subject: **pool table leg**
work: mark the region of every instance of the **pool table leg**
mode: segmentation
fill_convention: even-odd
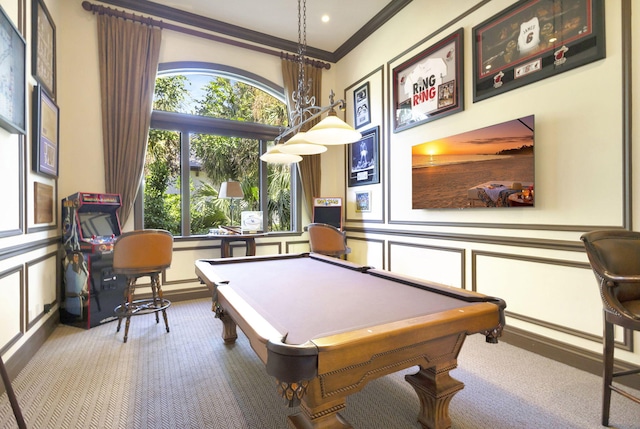
[[[237,326],[231,317],[223,312],[217,313],[216,312],[216,317],[220,319],[223,323],[222,337],[226,345],[227,344],[234,343],[237,338]]]
[[[333,401],[322,402],[321,404],[311,405],[307,399],[311,399],[306,394],[303,398],[300,406],[301,412],[288,416],[289,427],[292,429],[351,429],[353,428],[338,412],[346,407],[346,398],[339,398]]]
[[[457,368],[457,360],[452,360],[447,362],[441,363],[429,368],[424,368],[421,366],[419,371],[415,374],[405,376],[405,380],[413,386],[419,398],[421,406],[420,414],[418,419],[423,428],[428,429],[445,429],[451,427],[451,420],[449,414],[449,404],[454,395],[464,387],[463,383],[455,379],[449,375],[449,371]]]

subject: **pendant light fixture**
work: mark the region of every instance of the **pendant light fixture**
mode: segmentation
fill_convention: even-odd
[[[315,97],[309,97],[308,92],[311,87],[311,81],[306,79],[304,69],[306,58],[306,0],[298,0],[298,77],[297,88],[292,92],[291,97],[294,107],[290,113],[290,126],[275,139],[276,144],[272,150],[277,148],[279,156],[284,154],[307,155],[323,153],[327,150],[326,145],[350,144],[361,139],[362,134],[337,117],[336,108],[345,111],[346,105],[345,100],[334,101],[335,94],[332,89],[329,95],[330,105],[323,107],[315,105]],[[303,126],[320,117],[327,112],[328,116],[306,132],[300,132]],[[264,162],[279,162],[267,160],[278,158],[266,156],[271,150],[260,157]]]

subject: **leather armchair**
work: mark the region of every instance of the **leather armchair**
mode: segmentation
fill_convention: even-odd
[[[308,230],[310,247],[311,252],[318,253],[325,255],[339,258],[350,253],[351,249],[346,244],[346,237],[343,232],[331,225],[320,223],[313,223],[308,225],[307,230]]]

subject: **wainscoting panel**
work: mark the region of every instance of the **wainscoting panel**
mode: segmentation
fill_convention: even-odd
[[[538,258],[530,258],[514,255],[495,253],[472,252],[472,262],[474,275],[473,282],[477,291],[484,294],[498,296],[506,301],[509,316],[518,319],[577,335],[584,334],[600,337],[602,329],[602,306],[596,282],[590,267],[586,264],[568,261]]]
[[[285,253],[289,254],[294,253],[302,253],[309,252],[310,250],[308,239],[307,240],[286,242],[285,249]],[[257,250],[257,254],[268,254],[281,253],[279,252],[274,252],[262,253],[262,250]],[[271,250],[273,249],[268,249]]]
[[[2,297],[0,301],[0,326],[3,326],[0,330],[0,351],[4,352],[13,343],[23,334],[24,330],[22,319],[24,304],[24,294],[22,293],[24,280],[24,270],[22,266],[19,266],[0,273],[0,293]],[[20,305],[15,304],[20,303]]]
[[[464,269],[465,265],[465,250],[458,248],[411,244],[389,241],[389,270],[398,273],[455,287],[462,288],[465,283]]]
[[[45,305],[55,304],[56,299],[58,264],[57,252],[52,252],[42,257],[26,263],[26,295],[27,325],[29,326],[44,315]]]
[[[23,157],[24,153],[22,149],[24,138],[15,135],[8,141],[2,141],[2,156],[0,156],[0,183],[2,183],[2,198],[3,214],[0,218],[0,237],[20,234],[23,228],[23,217],[24,173],[23,169],[24,161]]]
[[[347,245],[351,248],[351,252],[347,257],[348,260],[357,264],[367,266],[371,266],[377,269],[385,269],[385,249],[383,240],[374,240],[355,237],[347,237]]]

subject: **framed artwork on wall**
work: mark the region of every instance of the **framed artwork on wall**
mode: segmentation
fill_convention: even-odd
[[[463,87],[463,30],[462,28],[393,69],[393,95],[394,133],[464,110]]]
[[[371,191],[364,191],[362,192],[356,192],[355,196],[356,206],[356,212],[359,213],[367,212],[371,212]]]
[[[37,85],[34,89],[34,116],[33,123],[34,125],[32,159],[34,171],[54,178],[58,177],[59,153],[59,108],[45,90],[42,85]]]
[[[518,2],[473,28],[473,98],[476,102],[581,66],[605,57],[604,0],[576,0],[559,2],[554,0],[527,0]]]
[[[34,182],[34,223],[38,224],[41,223],[51,223],[54,219],[53,186],[47,185],[43,183]]]
[[[412,209],[491,209],[496,208],[505,209],[534,207],[536,202],[535,193],[535,115],[527,116],[415,145],[411,148],[412,164]]]
[[[55,99],[56,95],[56,30],[55,25],[47,9],[43,0],[33,0],[32,3],[32,73],[36,80],[45,87],[48,93]]]
[[[377,126],[362,132],[362,138],[357,142],[350,144],[348,148],[349,166],[349,173],[348,186],[351,187],[379,183],[380,179],[379,168],[380,170],[379,149],[379,127]]]
[[[371,122],[369,82],[367,82],[355,90],[353,94],[354,98],[354,123],[356,129],[369,124]]]
[[[25,134],[26,110],[26,80],[25,76],[26,60],[26,42],[0,5],[0,83],[1,87],[0,94],[0,126],[11,133],[18,134]]]

